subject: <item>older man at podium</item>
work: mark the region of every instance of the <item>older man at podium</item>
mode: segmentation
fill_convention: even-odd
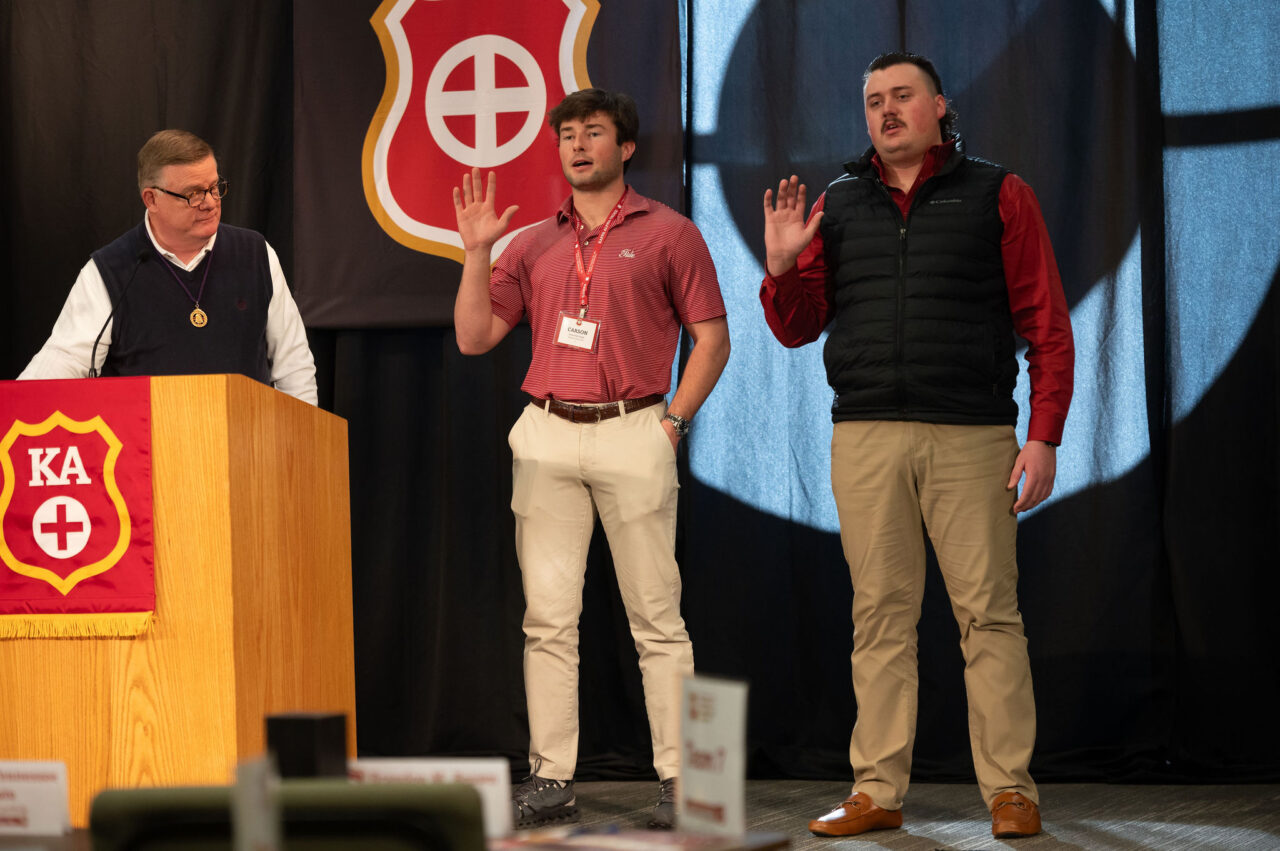
[[[146,211],[140,224],[94,254],[81,271],[48,340],[19,377],[23,379],[83,378],[101,375],[160,375],[241,373],[314,405],[317,400],[314,362],[300,314],[288,288],[277,255],[260,233],[221,223],[221,202],[228,190],[210,144],[185,130],[157,131],[138,153],[138,186]],[[105,344],[105,357],[98,359],[98,342]]]

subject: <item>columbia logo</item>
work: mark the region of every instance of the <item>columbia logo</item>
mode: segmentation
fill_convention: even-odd
[[[629,249],[622,249],[619,253],[618,257],[625,258],[634,259],[636,256],[633,250]]]
[[[928,202],[930,205],[953,204],[957,204],[962,203],[962,200],[958,198],[950,198],[948,199],[935,199]]]

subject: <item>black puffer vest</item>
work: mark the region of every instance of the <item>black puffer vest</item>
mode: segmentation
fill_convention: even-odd
[[[993,164],[965,157],[959,145],[939,171],[919,188],[905,222],[871,162],[871,149],[858,162],[846,164],[847,173],[827,188],[821,231],[833,280],[836,312],[823,353],[829,382],[835,392],[833,420],[909,420],[945,424],[1015,424],[1018,409],[1011,395],[1016,381],[1015,340],[1001,255],[1003,227],[999,212],[999,190],[1007,170]]]

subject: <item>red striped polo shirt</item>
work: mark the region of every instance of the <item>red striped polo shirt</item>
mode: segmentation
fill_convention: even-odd
[[[513,326],[527,315],[532,333],[532,362],[521,388],[532,396],[583,402],[607,402],[667,393],[681,326],[721,317],[726,314],[712,258],[699,231],[690,220],[666,206],[629,190],[623,202],[622,217],[614,222],[602,247],[590,282],[587,317],[600,323],[594,352],[555,345],[561,311],[578,312],[581,288],[576,271],[571,196],[554,215],[518,234],[495,263],[489,283],[493,314]],[[584,229],[583,262],[588,266],[602,228]]]

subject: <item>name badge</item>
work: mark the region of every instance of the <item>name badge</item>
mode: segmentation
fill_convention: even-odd
[[[575,313],[566,311],[561,312],[555,341],[556,345],[587,351],[594,351],[600,325],[599,321],[586,318],[581,318]]]

